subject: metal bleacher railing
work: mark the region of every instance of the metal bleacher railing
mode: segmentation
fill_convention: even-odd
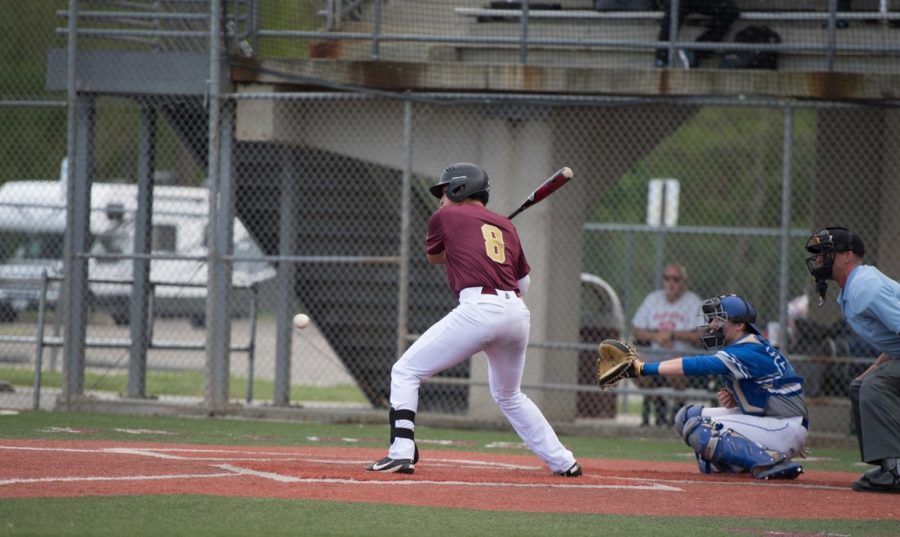
[[[673,55],[679,50],[768,51],[803,54],[823,58],[826,72],[834,70],[834,58],[838,53],[900,56],[900,39],[874,37],[862,40],[841,38],[838,24],[848,21],[863,21],[883,26],[900,24],[900,11],[891,11],[888,0],[879,0],[877,9],[837,12],[837,0],[828,0],[826,10],[815,10],[790,8],[740,12],[739,22],[806,25],[813,24],[822,29],[814,38],[789,38],[780,43],[695,42],[673,26],[670,41],[657,41],[654,33],[641,32],[635,35],[537,31],[549,25],[614,22],[640,24],[655,23],[664,16],[662,11],[599,11],[591,9],[529,9],[529,1],[511,3],[516,9],[464,6],[424,4],[381,0],[325,0],[316,15],[322,18],[320,28],[273,28],[258,14],[265,6],[265,0],[233,0],[226,3],[224,29],[243,56],[260,55],[259,41],[269,39],[370,42],[366,57],[371,60],[387,59],[382,49],[386,43],[411,43],[436,45],[518,47],[518,63],[530,63],[529,52],[537,47],[557,47],[563,49],[596,49],[626,51],[650,51],[667,47]],[[146,7],[99,11],[79,11],[79,36],[121,40],[158,49],[187,49],[209,36],[206,27],[207,12],[199,1],[181,1],[156,10]],[[390,23],[391,14],[403,11],[421,11],[421,18],[435,22],[425,27]],[[507,23],[501,26],[493,24],[489,30],[467,30],[480,22]],[[679,0],[672,0],[670,10],[678,10]],[[58,28],[57,33],[66,34],[67,28]],[[57,12],[60,17],[68,16],[65,10]]]

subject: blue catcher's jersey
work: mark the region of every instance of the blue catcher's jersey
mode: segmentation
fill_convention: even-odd
[[[808,417],[802,391],[802,378],[798,376],[788,359],[762,337],[750,335],[736,342],[726,346],[714,355],[690,356],[683,357],[683,368],[686,376],[714,374],[721,375],[726,385],[734,395],[735,400],[743,413],[761,416],[783,417],[798,416]]]

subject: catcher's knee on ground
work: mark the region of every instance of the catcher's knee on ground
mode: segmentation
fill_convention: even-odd
[[[389,412],[390,434],[390,444],[393,445],[396,439],[400,438],[412,441],[414,447],[413,464],[417,463],[419,459],[419,453],[415,441],[414,427],[416,412],[411,410],[390,408]],[[402,426],[398,424],[402,419],[412,423],[412,427]]]
[[[725,428],[706,417],[693,417],[686,421],[683,431],[683,437],[686,443],[694,449],[697,454],[700,471],[704,473],[719,472],[749,472],[757,479],[795,479],[802,471],[802,467],[786,458],[782,453],[769,451],[733,430]]]

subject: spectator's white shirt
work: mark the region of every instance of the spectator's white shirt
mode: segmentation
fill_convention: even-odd
[[[699,322],[698,314],[700,310],[701,300],[697,295],[690,291],[685,291],[680,298],[673,303],[667,301],[664,290],[656,290],[647,295],[633,317],[632,326],[637,329],[650,330],[683,331],[694,330]],[[685,351],[695,348],[683,341],[675,341],[671,350]],[[652,346],[657,347],[656,342]]]

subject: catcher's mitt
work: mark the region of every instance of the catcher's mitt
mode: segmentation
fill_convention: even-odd
[[[596,369],[596,379],[600,388],[604,390],[614,385],[623,379],[639,376],[634,366],[634,362],[638,357],[636,349],[632,346],[616,339],[606,339],[599,344],[599,354]]]

